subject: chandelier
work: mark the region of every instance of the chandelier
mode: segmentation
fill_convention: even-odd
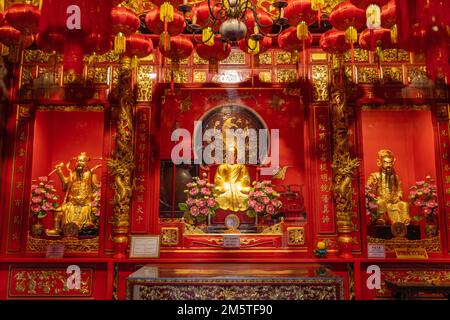
[[[253,4],[251,0],[207,0],[208,19],[203,24],[197,23],[197,8],[195,8],[185,0],[184,3],[179,5],[177,9],[182,13],[188,30],[193,33],[195,42],[210,45],[214,44],[215,35],[220,35],[220,40],[225,43],[234,43],[245,38],[249,39],[247,46],[250,46],[252,42],[255,47],[265,37],[274,37],[278,35],[289,22],[284,16],[284,9],[289,3],[284,0],[277,0],[272,3],[272,7],[276,9],[276,18],[272,20],[261,19],[261,15],[257,5]],[[249,19],[254,20],[254,26],[253,30],[248,30],[246,22]],[[201,40],[195,36],[200,34],[202,35]],[[271,34],[272,30],[277,30],[275,34]],[[186,14],[191,13],[189,18]],[[255,48],[248,48],[252,50]]]

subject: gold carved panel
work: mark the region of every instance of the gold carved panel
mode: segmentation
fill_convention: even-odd
[[[296,70],[292,69],[286,69],[284,70],[278,70],[277,73],[277,82],[282,83],[294,82],[296,79]]]
[[[185,59],[179,60],[178,63],[180,65],[187,65],[189,61],[189,58],[187,58]],[[168,58],[166,58],[166,62],[169,66],[172,62],[172,60]]]
[[[178,244],[179,240],[179,229],[176,227],[162,227],[161,230],[161,244],[167,246],[175,246]]]
[[[43,51],[39,50],[24,50],[23,58],[23,62],[26,63],[45,63],[49,62],[50,56],[53,54],[44,53]]]
[[[224,60],[219,63],[219,64],[224,65],[232,64],[235,65],[245,65],[246,63],[245,54],[243,51],[237,50],[232,50],[229,56]]]
[[[35,68],[34,66],[26,65],[28,66],[23,66],[21,71],[20,86],[20,87],[25,86],[32,85],[33,80],[35,76]]]
[[[147,101],[151,101],[152,99],[152,76],[154,69],[154,67],[150,65],[141,65],[138,70],[137,81],[138,79],[137,86],[137,100],[138,102]]]
[[[403,82],[403,74],[402,67],[386,67],[384,68],[383,69],[383,77],[386,82]]]
[[[410,60],[410,53],[407,51],[400,49],[384,49],[383,52],[383,57],[385,62],[409,62]]]
[[[377,68],[373,67],[358,67],[357,70],[358,79],[358,83],[375,83],[379,81],[379,78]]]
[[[172,73],[173,75],[173,81],[176,83],[188,83],[188,72],[185,70],[177,70],[179,71],[175,71],[171,72],[172,71],[167,72],[167,81],[171,82],[170,81],[172,80]]]
[[[92,82],[96,84],[108,84],[109,76],[109,68],[107,67],[89,67],[87,70],[87,80]]]
[[[271,76],[271,71],[260,71],[259,74],[259,80],[262,82],[270,83],[272,81]]]
[[[368,62],[369,60],[368,50],[367,52],[366,50],[359,48],[355,48],[354,51],[354,61],[357,62]],[[351,62],[352,58],[351,52],[349,49],[344,55],[344,61],[347,62]]]
[[[326,65],[313,65],[312,68],[312,77],[314,89],[314,100],[319,101],[328,101],[329,97],[328,86],[328,66]]]
[[[193,78],[194,82],[197,83],[202,83],[206,82],[206,72],[204,71],[194,71]]]
[[[276,54],[276,63],[279,64],[295,64],[297,61],[298,56],[296,53],[292,53],[292,55],[290,52],[278,51]]]
[[[268,52],[264,52],[266,53],[259,54],[259,64],[262,65],[271,65],[272,63],[272,52],[270,51]]]
[[[289,246],[295,246],[304,245],[305,243],[305,234],[304,227],[288,227],[287,230],[287,241]]]

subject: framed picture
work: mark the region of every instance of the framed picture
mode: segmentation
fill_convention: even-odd
[[[160,235],[136,235],[131,237],[131,242],[129,256],[131,258],[159,258],[160,252]]]

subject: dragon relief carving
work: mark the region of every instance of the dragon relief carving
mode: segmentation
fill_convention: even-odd
[[[116,146],[112,156],[108,161],[108,168],[111,175],[115,177],[113,187],[115,191],[113,203],[114,209],[114,215],[112,221],[114,228],[113,242],[122,243],[127,242],[128,234],[130,205],[132,193],[132,176],[134,168],[134,157],[133,150],[134,128],[133,122],[134,102],[134,97],[132,85],[132,73],[129,59],[124,59],[121,64],[121,69],[119,85],[119,93],[120,98],[118,108],[117,128],[116,139]]]
[[[357,169],[360,164],[360,160],[351,156],[349,148],[348,118],[349,110],[346,101],[346,97],[344,87],[334,83],[332,88],[331,99],[331,110],[333,137],[333,157],[332,161],[333,175],[333,187],[332,185],[333,198],[336,214],[337,225],[339,236],[339,242],[344,243],[351,244],[352,240],[352,234],[354,227],[352,220],[353,216],[353,193],[352,182],[355,176]]]

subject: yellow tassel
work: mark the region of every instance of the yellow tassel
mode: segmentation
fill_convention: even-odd
[[[209,46],[213,46],[215,42],[214,39],[214,33],[211,27],[206,27],[208,28],[203,29],[202,34],[202,42]]]
[[[391,43],[393,44],[397,44],[398,42],[398,33],[397,26],[395,23],[394,27],[393,25],[390,31],[391,39]]]
[[[0,10],[2,13],[5,9],[5,0],[0,0]]]
[[[39,10],[43,10],[42,9],[43,0],[39,0],[39,2],[38,6]]]
[[[167,32],[162,32],[160,36],[160,45],[161,43],[165,51],[169,51],[170,49],[170,34]]]
[[[345,37],[346,43],[356,43],[357,39],[357,30],[352,26],[350,26],[345,32]]]
[[[131,62],[131,68],[133,69],[137,69],[139,66],[139,58],[137,56],[133,56]]]
[[[165,2],[161,5],[160,10],[160,20],[163,22],[172,22],[174,19],[174,8],[172,4],[168,2]]]
[[[259,41],[256,41],[251,38],[249,38],[248,43],[248,49],[249,53],[255,54],[255,55],[259,54],[260,48]]]
[[[126,50],[126,38],[124,34],[123,33],[119,33],[115,36],[114,41],[114,53],[117,54],[121,54],[125,52]]]
[[[305,21],[301,21],[297,26],[297,38],[300,40],[306,40],[308,37],[308,27]]]
[[[319,9],[324,7],[325,3],[325,1],[323,0],[312,0],[311,3],[311,9],[315,11],[318,11]]]

